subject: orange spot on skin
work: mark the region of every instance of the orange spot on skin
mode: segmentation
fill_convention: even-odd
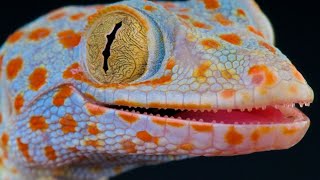
[[[131,124],[134,123],[139,120],[139,116],[137,114],[133,114],[128,112],[119,111],[118,114],[120,118],[127,122]]]
[[[283,127],[282,132],[284,133],[282,134],[288,135],[292,135],[298,132],[298,129],[294,127],[294,128]]]
[[[86,142],[85,140],[85,145],[88,146],[99,147],[104,146],[101,144],[104,144],[100,141],[94,140],[87,140]]]
[[[34,30],[29,34],[28,38],[33,41],[38,41],[47,37],[48,37],[51,32],[51,30],[47,28],[38,28]]]
[[[23,61],[21,57],[17,57],[17,58],[10,60],[7,66],[6,71],[8,80],[13,80],[18,74],[21,70],[23,66]]]
[[[21,140],[21,138],[17,138],[17,145],[19,150],[27,161],[29,162],[33,162],[32,158],[29,153],[29,148],[28,144],[24,144]]]
[[[228,19],[220,13],[219,13],[214,16],[214,20],[221,24],[221,25],[225,26],[229,26],[233,24],[233,22]]]
[[[157,137],[152,137],[148,132],[144,131],[140,131],[136,134],[137,138],[138,138],[143,141],[146,142],[155,142],[153,143],[158,144],[159,138]]]
[[[263,82],[264,78],[265,77],[261,74],[257,74],[253,76],[252,79],[252,83],[255,84],[261,84]]]
[[[251,140],[255,142],[256,142],[260,139],[260,135],[259,131],[254,131],[251,135]]]
[[[9,139],[9,138],[8,134],[4,132],[1,137],[1,142],[3,147],[6,147],[8,143]]]
[[[178,14],[177,16],[181,18],[186,20],[190,19],[190,16],[183,14]]]
[[[117,105],[130,106],[142,107],[145,105],[137,102],[122,100],[117,100],[113,103]]]
[[[205,5],[205,8],[209,10],[214,10],[220,7],[220,4],[218,0],[202,0]]]
[[[172,121],[168,121],[165,123],[169,126],[175,127],[178,128],[185,126],[185,124],[179,121],[171,120]]]
[[[233,34],[224,34],[220,35],[220,38],[232,44],[240,46],[241,44],[242,46],[242,41],[240,37],[238,35],[231,33]]]
[[[77,21],[83,18],[85,15],[84,13],[80,12],[81,13],[77,13],[70,16],[70,20]]]
[[[192,24],[194,25],[192,26],[196,26],[195,27],[209,30],[212,29],[212,26],[206,24],[198,21],[194,21]]]
[[[262,46],[274,54],[276,53],[276,48],[275,48],[267,43],[262,41],[259,41],[259,45]]]
[[[64,30],[66,31],[62,31],[57,34],[59,41],[63,46],[63,47],[68,49],[76,47],[80,42],[81,38],[81,37],[80,33],[76,33],[72,30]]]
[[[210,68],[211,64],[211,63],[208,59],[208,61],[203,62],[194,70],[193,75],[194,77],[199,78],[203,78],[207,77],[205,75],[206,71]]]
[[[178,10],[180,11],[178,12],[189,12],[191,10],[188,8],[182,8]]]
[[[128,140],[125,140],[127,141],[124,141],[121,143],[124,150],[128,152],[126,153],[135,153],[137,152],[136,147],[136,143],[135,145],[132,141]]]
[[[257,129],[251,134],[251,137],[250,137],[253,142],[257,142],[263,134],[266,134],[270,132],[270,128],[268,127],[261,127]]]
[[[258,30],[253,26],[250,25],[247,27],[249,31],[255,34],[264,38],[264,36],[262,32]]]
[[[63,78],[67,79],[69,78],[73,78],[77,80],[82,80],[84,79],[84,75],[82,70],[79,64],[77,63],[75,63],[73,64],[66,69],[63,73]]]
[[[20,111],[24,104],[24,98],[22,93],[21,93],[17,95],[14,102],[15,111],[18,113],[20,113]]]
[[[165,9],[169,9],[176,8],[176,5],[174,3],[170,2],[161,2],[161,4]]]
[[[43,116],[34,116],[30,118],[30,120],[29,124],[32,131],[35,131],[40,130],[44,132],[48,127],[48,123],[47,125],[46,120]]]
[[[224,99],[228,99],[234,97],[236,91],[232,89],[225,89],[227,90],[223,90],[221,94]]]
[[[77,123],[72,116],[73,115],[67,114],[67,115],[63,117],[59,120],[60,126],[61,124],[61,129],[63,133],[68,134],[66,133],[71,133],[76,132]]]
[[[233,145],[238,145],[242,143],[244,138],[243,135],[236,131],[234,127],[233,126],[229,128],[227,133],[225,135],[225,140],[228,144]]]
[[[305,80],[301,73],[300,73],[292,64],[291,69],[295,78],[301,82],[305,82]]]
[[[289,87],[289,92],[290,92],[294,94],[295,94],[299,91],[298,90],[297,86],[293,85]]]
[[[48,159],[54,161],[52,160],[56,160],[56,157],[57,159],[56,153],[52,146],[46,146],[44,150],[44,153],[45,155]]]
[[[145,5],[144,8],[146,10],[152,12],[157,10],[157,8],[150,5]]]
[[[182,144],[179,146],[181,150],[182,149],[188,151],[192,151],[194,147],[192,144],[186,143],[187,144]]]
[[[150,85],[154,86],[163,85],[167,83],[171,82],[171,75],[166,75],[164,76],[163,76],[157,79],[147,81],[138,83],[134,83],[131,85]]]
[[[24,34],[22,31],[17,31],[15,32],[11,35],[9,36],[7,40],[9,42],[7,43],[13,44],[20,40]]]
[[[92,124],[88,125],[88,128],[87,129],[90,134],[95,135],[99,134],[100,132],[100,131],[97,126],[96,124]]]
[[[94,96],[93,95],[88,93],[84,93],[84,96],[89,99],[94,100],[96,100]]]
[[[162,118],[155,117],[151,117],[152,122],[160,126],[165,126],[166,125],[166,121]]]
[[[97,116],[103,115],[106,111],[106,108],[101,107],[97,105],[89,103],[86,103],[86,108],[90,115]]]
[[[137,132],[136,136],[140,139],[146,142],[150,142],[154,139],[153,138],[147,131],[140,131],[138,132]]]
[[[59,107],[60,106],[64,105],[65,100],[72,95],[73,91],[73,90],[70,86],[64,85],[66,86],[61,86],[58,91],[53,97],[53,103],[54,105]]]
[[[204,39],[200,42],[201,44],[205,49],[205,50],[212,49],[216,49],[220,48],[220,43],[217,41],[213,39]]]
[[[237,9],[237,13],[236,11],[237,16],[244,17],[246,17],[246,12],[242,9]]]
[[[199,132],[212,132],[213,130],[213,128],[211,124],[192,124],[191,127],[195,130]]]
[[[47,18],[49,19],[47,20],[54,21],[60,19],[65,16],[65,12],[61,11],[57,11],[59,12],[55,12]]]
[[[228,79],[232,79],[232,75],[228,70],[225,70],[221,71],[221,74],[223,78]]]
[[[277,81],[277,78],[275,74],[265,65],[255,65],[251,67],[248,72],[249,75],[253,76],[253,83],[258,85],[270,86],[274,85]],[[263,75],[263,81],[261,81],[261,75]],[[260,83],[260,84],[256,84],[258,83]]]
[[[47,76],[47,70],[43,67],[39,67],[35,69],[29,77],[29,85],[30,89],[34,91],[38,91],[46,82]]]
[[[172,70],[175,65],[175,61],[174,58],[170,58],[167,63],[166,65],[166,69],[168,70]]]
[[[69,147],[68,149],[69,151],[75,153],[80,151],[75,147]]]

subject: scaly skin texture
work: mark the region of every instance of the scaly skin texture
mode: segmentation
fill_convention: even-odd
[[[200,110],[222,110],[262,108],[266,106],[313,102],[313,93],[303,77],[283,54],[273,46],[273,33],[269,22],[255,3],[250,0],[193,0],[186,2],[153,2],[134,0],[114,4],[82,7],[64,7],[39,18],[10,35],[0,51],[1,82],[0,91],[1,118],[0,131],[0,151],[1,179],[104,179],[145,164],[153,164],[196,156],[213,156],[236,155],[268,150],[289,148],[295,144],[303,137],[309,126],[309,119],[294,108],[280,107],[296,120],[283,123],[234,123],[193,121],[171,117],[140,113],[136,111],[122,110],[111,105],[146,108]],[[146,73],[136,80],[128,83],[98,83],[87,70],[86,36],[93,22],[102,14],[119,10],[134,13],[148,31],[149,58]]]

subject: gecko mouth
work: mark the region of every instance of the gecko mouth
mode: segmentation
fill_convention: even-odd
[[[167,118],[179,120],[192,121],[207,123],[235,124],[280,124],[291,123],[308,119],[299,109],[295,107],[295,103],[290,105],[281,105],[267,106],[263,108],[257,108],[242,110],[238,109],[226,110],[207,110],[203,111],[197,110],[186,110],[168,109],[148,108],[134,107],[112,105],[106,107],[110,108],[125,111],[132,113],[141,114],[151,116]],[[309,106],[309,103],[300,103],[300,106]]]

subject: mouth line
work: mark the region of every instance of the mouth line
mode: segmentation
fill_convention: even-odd
[[[295,107],[295,103],[290,104],[282,105],[270,105],[262,107],[257,108],[243,109],[230,109],[196,110],[185,110],[165,108],[154,108],[134,107],[114,105],[99,105],[101,106],[112,109],[140,115],[145,115],[151,117],[161,118],[165,119],[165,118],[178,121],[187,121],[203,123],[220,124],[234,124],[241,125],[264,124],[287,124],[304,121],[308,120],[308,117],[302,113],[299,109]],[[301,107],[305,106],[309,106],[310,103],[299,103]]]

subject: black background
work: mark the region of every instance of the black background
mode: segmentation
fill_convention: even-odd
[[[285,54],[289,57],[306,79],[315,92],[315,102],[308,108],[303,108],[303,110],[310,118],[312,122],[309,130],[304,138],[299,144],[288,150],[257,153],[249,155],[229,157],[197,158],[154,166],[140,168],[121,175],[113,180],[128,180],[136,179],[143,180],[147,179],[158,180],[170,179],[174,180],[181,179],[187,180],[204,179],[242,179],[247,180],[264,179],[268,180],[283,179],[305,179],[320,180],[320,131],[319,114],[320,108],[317,95],[319,91],[320,77],[319,53],[320,33],[318,26],[320,16],[317,1],[311,0],[297,1],[261,0],[257,0],[257,2],[270,19],[275,29],[276,41],[276,46]],[[62,6],[74,4],[92,4],[113,2],[115,1],[99,0],[38,0],[14,1],[7,0],[1,1],[0,8],[0,45],[4,42],[7,36],[19,27],[41,15],[49,11]]]

